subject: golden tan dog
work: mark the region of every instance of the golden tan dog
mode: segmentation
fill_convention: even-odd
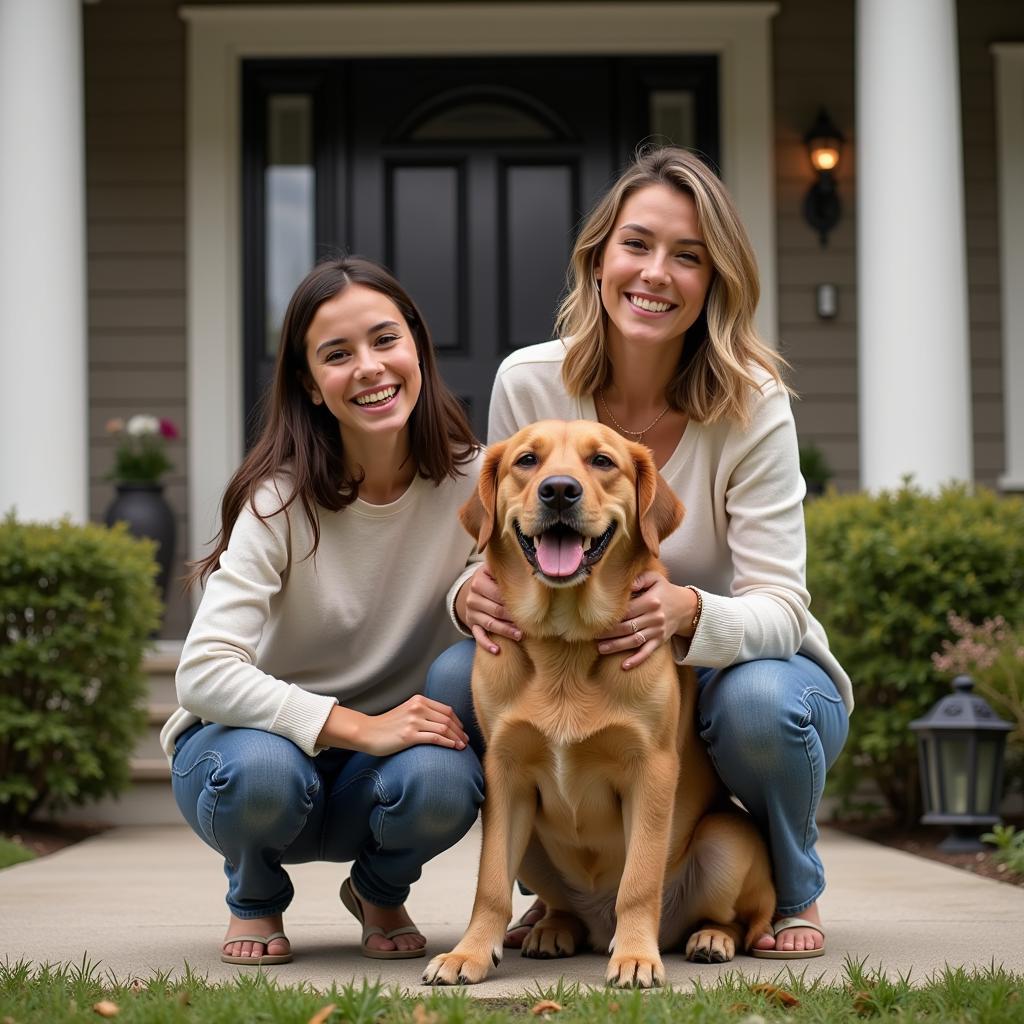
[[[509,614],[525,633],[521,643],[505,641],[498,656],[476,655],[472,683],[475,710],[486,742],[483,838],[477,893],[468,930],[454,951],[433,958],[423,976],[428,983],[479,983],[501,959],[503,934],[510,918],[512,883],[517,876],[544,900],[548,911],[522,946],[525,957],[569,957],[585,942],[612,952],[606,979],[613,984],[646,987],[665,981],[660,952],[686,941],[685,953],[692,961],[723,962],[768,930],[775,903],[767,852],[752,822],[731,804],[695,731],[696,679],[690,669],[678,669],[666,644],[629,672],[622,669],[623,655],[599,656],[595,640],[623,620],[633,580],[646,569],[666,573],[657,558],[660,541],[680,524],[683,507],[656,470],[649,451],[597,423],[546,421],[527,428],[488,450],[476,495],[461,509],[461,519],[485,553]]]

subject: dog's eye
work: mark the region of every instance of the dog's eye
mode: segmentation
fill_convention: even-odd
[[[605,469],[614,468],[615,464],[610,457],[602,453],[598,453],[593,456],[590,463],[595,467]]]
[[[521,455],[515,462],[515,466],[526,467],[536,466],[538,461],[536,455],[530,452],[528,452]]]

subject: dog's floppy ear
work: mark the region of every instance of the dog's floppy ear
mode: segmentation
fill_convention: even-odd
[[[649,450],[644,445],[630,444],[637,475],[637,504],[640,532],[645,545],[652,555],[657,556],[661,541],[675,530],[681,523],[684,510],[683,505],[658,471]]]
[[[469,533],[476,538],[478,551],[483,552],[492,538],[496,519],[497,483],[498,468],[506,446],[504,442],[488,446],[481,470],[477,487],[473,494],[464,504],[459,511],[460,522]]]

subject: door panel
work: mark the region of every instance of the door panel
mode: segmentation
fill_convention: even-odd
[[[424,297],[423,310],[440,354],[458,351],[464,333],[466,294],[460,283],[464,273],[466,209],[462,167],[457,164],[442,166],[421,166],[393,164],[387,168],[388,184],[386,201],[389,265],[411,295]]]

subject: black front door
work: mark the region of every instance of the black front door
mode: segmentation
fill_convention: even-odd
[[[492,378],[500,358],[515,348],[550,338],[572,243],[580,220],[639,143],[653,137],[699,148],[717,162],[716,66],[714,58],[533,58],[250,63],[245,69],[245,124],[247,409],[254,403],[270,372],[278,327],[288,293],[316,256],[338,251],[363,254],[389,265],[421,308],[431,328],[444,378],[469,408],[475,428],[484,436]]]

